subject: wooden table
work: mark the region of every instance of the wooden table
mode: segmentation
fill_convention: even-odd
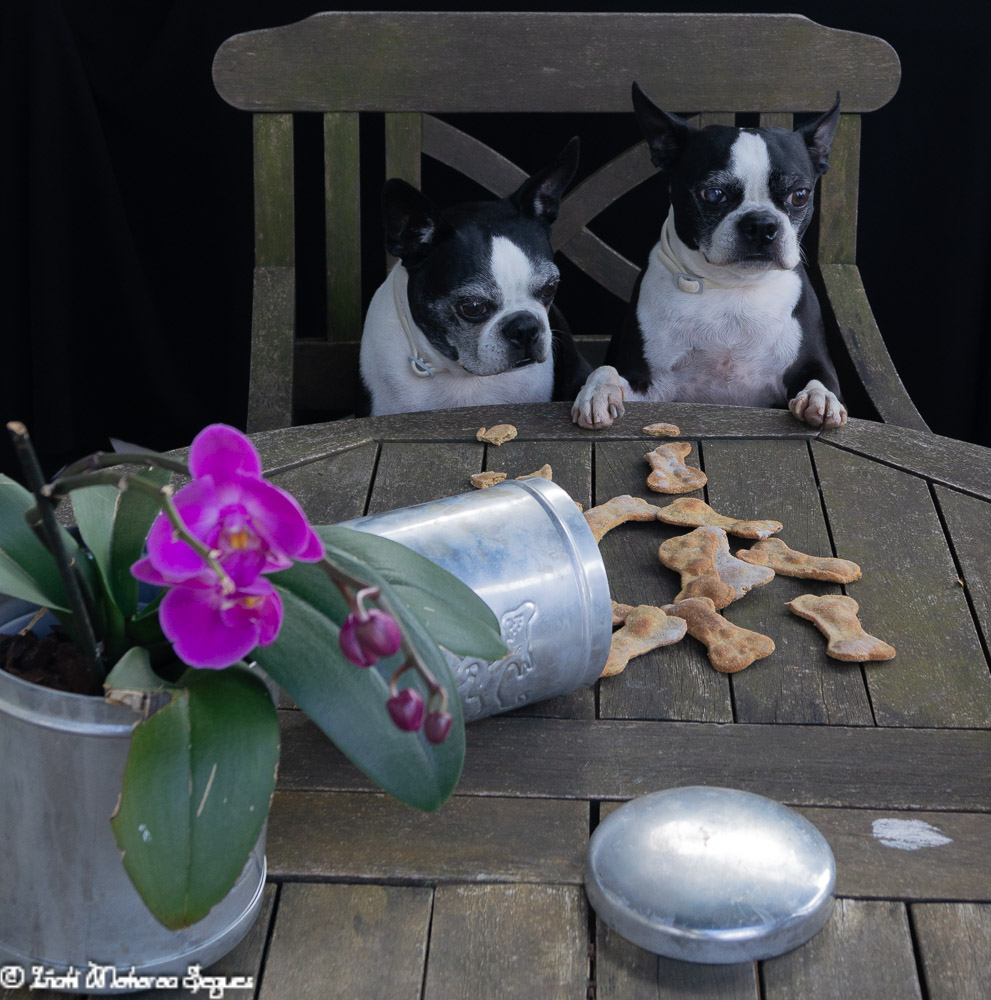
[[[709,479],[703,498],[718,510],[740,517],[779,519],[792,548],[851,559],[863,566],[863,579],[844,588],[781,577],[726,609],[729,620],[773,637],[777,652],[732,677],[713,671],[700,644],[690,638],[634,661],[623,674],[558,700],[469,725],[466,766],[456,794],[438,814],[422,815],[379,794],[297,710],[282,710],[283,757],[268,833],[269,892],[263,916],[246,942],[218,968],[256,975],[261,1000],[494,998],[631,1000],[680,996],[734,998],[987,998],[991,985],[991,926],[991,450],[862,420],[820,435],[780,411],[635,403],[615,428],[597,434],[572,427],[563,404],[461,410],[349,421],[261,434],[254,438],[275,481],[295,492],[314,521],[326,523],[467,491],[470,474],[488,468],[519,476],[550,462],[556,481],[586,507],[625,492],[667,502],[646,489],[644,453],[659,444],[639,431],[651,420],[674,421]],[[702,966],[660,959],[612,934],[590,911],[581,882],[589,833],[617,803],[653,791],[693,783],[748,789],[792,806],[816,824],[831,844],[837,862],[837,906],[825,929],[802,948],[773,960],[733,966]],[[616,600],[665,604],[678,589],[676,576],[658,563],[657,546],[678,530],[653,523],[623,525],[600,544]],[[820,633],[784,608],[795,595],[843,591],[857,599],[865,627],[898,648],[895,660],[862,666],[829,660]],[[504,420],[518,425],[520,437],[500,448],[476,443],[475,430]]]

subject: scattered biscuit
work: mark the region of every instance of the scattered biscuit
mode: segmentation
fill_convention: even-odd
[[[652,437],[677,437],[681,434],[679,427],[670,423],[659,422],[647,425],[642,428],[642,432]]]
[[[685,619],[688,633],[706,646],[710,662],[715,669],[725,674],[739,671],[774,652],[775,644],[769,637],[732,624],[715,610],[714,604],[710,599],[702,597],[686,599],[664,607],[665,614]]]
[[[763,539],[782,530],[783,525],[775,520],[744,520],[732,518],[718,513],[702,500],[696,498],[682,497],[661,508],[657,515],[658,520],[668,524],[693,527],[710,526],[720,527],[730,534],[739,537],[754,539]]]
[[[780,575],[837,583],[849,583],[860,579],[862,575],[860,566],[849,560],[830,557],[816,557],[790,548],[781,539],[771,538],[759,541],[749,549],[739,550],[736,556],[749,564],[769,567]]]
[[[643,654],[653,649],[679,641],[686,633],[688,626],[680,617],[670,617],[662,610],[656,607],[641,605],[631,609],[620,629],[613,635],[608,657],[601,676],[608,677],[621,673],[633,657]]]
[[[887,643],[867,633],[864,629],[858,617],[859,606],[854,599],[844,595],[832,595],[820,596],[808,594],[797,597],[785,605],[796,615],[812,621],[827,639],[826,654],[835,659],[850,662],[864,662],[892,659],[896,654],[895,649]]]
[[[765,567],[748,565],[730,554],[726,532],[720,527],[704,526],[686,534],[669,539],[659,547],[658,556],[665,566],[681,574],[682,589],[675,597],[675,602],[694,597],[706,597],[712,600],[716,608],[720,609],[743,596],[753,588],[769,583],[774,578],[774,571]]]
[[[647,478],[647,485],[652,491],[663,493],[686,493],[700,488],[707,482],[707,478],[701,470],[685,465],[683,460],[690,452],[692,446],[686,442],[673,442],[658,447],[644,456],[645,460],[650,464],[653,470]]]
[[[631,611],[633,610],[634,606],[618,602],[611,600],[612,612],[612,623],[614,627],[618,626],[623,624]]]
[[[541,478],[547,480],[552,480],[552,468],[549,464],[545,464],[539,469],[532,473],[515,477],[517,480],[521,480],[535,478]]]
[[[471,485],[478,489],[485,489],[495,485],[501,482],[507,478],[506,473],[494,471],[486,471],[470,475]]]
[[[483,427],[478,430],[476,436],[477,441],[485,442],[499,446],[517,437],[517,428],[510,424],[499,424],[487,429]]]
[[[622,495],[613,498],[602,504],[588,510],[584,515],[597,542],[610,530],[618,525],[632,520],[639,521],[655,521],[659,508],[640,498],[629,495]]]

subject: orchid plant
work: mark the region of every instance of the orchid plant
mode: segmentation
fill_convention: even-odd
[[[8,424],[29,488],[0,475],[0,592],[49,608],[86,656],[108,699],[138,711],[118,807],[110,821],[130,879],[157,919],[172,929],[201,920],[236,882],[262,829],[274,790],[279,747],[278,717],[267,678],[279,685],[363,772],[400,800],[424,810],[438,809],[454,790],[464,759],[464,728],[457,691],[444,652],[495,660],[507,654],[493,613],[472,591],[444,570],[400,544],[340,526],[312,527],[295,498],[264,478],[258,454],[248,438],[232,427],[212,424],[195,437],[185,462],[153,453],[90,456],[45,483],[23,424]],[[70,495],[77,531],[70,532],[56,519],[55,506]],[[139,601],[138,581],[154,589],[150,603]],[[175,492],[169,482],[175,475],[191,479]]]

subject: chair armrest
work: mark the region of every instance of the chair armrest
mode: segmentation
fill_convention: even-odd
[[[821,264],[820,268],[828,303],[824,303],[831,312],[852,364],[871,402],[884,422],[921,431],[930,431],[928,426],[913,403],[898,374],[885,345],[869,304],[858,267],[853,264]]]

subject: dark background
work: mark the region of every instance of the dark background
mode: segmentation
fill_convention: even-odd
[[[247,377],[252,265],[251,116],[227,106],[214,92],[210,69],[216,47],[230,34],[294,21],[329,6],[297,0],[7,0],[0,14],[0,60],[5,110],[0,170],[0,418],[26,421],[50,473],[68,459],[107,445],[111,435],[160,449],[184,445],[206,423],[220,420],[243,426]],[[701,4],[699,10],[799,12],[825,25],[881,35],[902,57],[902,86],[889,106],[864,117],[858,258],[870,299],[891,354],[918,408],[935,432],[991,446],[991,416],[985,385],[991,370],[989,295],[989,178],[991,82],[987,5],[943,3],[915,7],[834,0],[828,2]],[[11,451],[3,437],[0,466],[12,472]],[[580,10],[576,4],[546,5],[541,9]],[[663,9],[630,4],[628,10]]]

